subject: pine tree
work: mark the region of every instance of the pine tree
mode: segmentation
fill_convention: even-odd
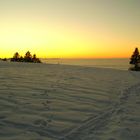
[[[21,57],[17,51],[13,56],[14,57],[10,59],[11,61],[16,62],[26,62],[37,63],[41,63],[40,59],[36,57],[36,55],[35,53],[32,57],[32,55],[28,50],[25,54],[24,59],[22,56]]]
[[[37,58],[35,53],[33,56],[33,59],[36,59]]]
[[[130,59],[130,64],[134,65],[135,70],[139,69],[138,68],[138,63],[140,63],[140,57],[138,48],[135,48],[135,50],[132,55]]]
[[[20,53],[16,52],[13,57],[13,58],[18,59],[19,58],[19,54]]]
[[[18,52],[16,52],[11,60],[12,61],[19,61],[19,58],[20,56]]]
[[[32,62],[32,56],[30,52],[28,51],[27,51],[24,57],[25,62]]]

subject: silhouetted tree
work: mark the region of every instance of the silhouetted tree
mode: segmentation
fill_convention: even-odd
[[[11,60],[12,61],[19,61],[20,56],[18,52],[16,52]]]
[[[139,68],[138,64],[140,63],[140,57],[138,48],[135,48],[135,50],[132,55],[130,59],[130,64],[134,65],[134,70],[138,70]]]
[[[28,51],[27,51],[24,57],[25,62],[32,62],[32,56],[30,52]]]
[[[20,55],[18,54],[20,53],[16,52],[13,57],[13,58],[18,59]]]
[[[34,54],[33,57],[33,59],[36,59],[36,54]]]
[[[32,59],[34,63],[41,63],[41,61],[39,60],[40,59],[36,57],[36,54],[34,54]]]
[[[41,63],[40,59],[36,57],[36,54],[33,55],[33,58],[30,52],[28,51],[27,51],[23,59],[22,55],[21,57],[18,52],[15,53],[13,57],[12,59],[11,57],[11,61],[18,62],[30,62],[37,63]]]

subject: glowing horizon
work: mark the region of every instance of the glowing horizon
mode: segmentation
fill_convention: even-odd
[[[38,57],[43,58],[129,58],[133,51],[135,47],[140,47],[139,25],[140,21],[139,15],[140,13],[139,7],[140,1],[136,0],[124,0],[123,2],[120,0],[116,1],[106,0],[75,0],[70,1],[64,0],[19,0],[6,0],[0,2],[0,20],[1,18],[0,27],[0,58],[8,57],[12,57],[15,52],[19,52],[19,54],[23,55],[29,50],[32,54],[36,53]]]

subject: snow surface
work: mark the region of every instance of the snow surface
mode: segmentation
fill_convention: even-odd
[[[38,64],[20,63],[0,62],[0,140],[139,140],[140,138],[140,73],[136,72],[107,69],[84,67],[76,66],[60,65]]]

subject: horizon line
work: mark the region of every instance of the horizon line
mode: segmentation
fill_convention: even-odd
[[[129,59],[129,57],[97,57],[89,58],[85,57],[87,58],[83,57],[79,58],[75,57],[71,58],[72,57],[40,57],[40,59]]]
[[[128,59],[131,57],[92,57],[86,58],[88,57],[39,57],[37,58],[44,59]],[[13,57],[0,57],[1,59],[5,58],[9,59]]]

